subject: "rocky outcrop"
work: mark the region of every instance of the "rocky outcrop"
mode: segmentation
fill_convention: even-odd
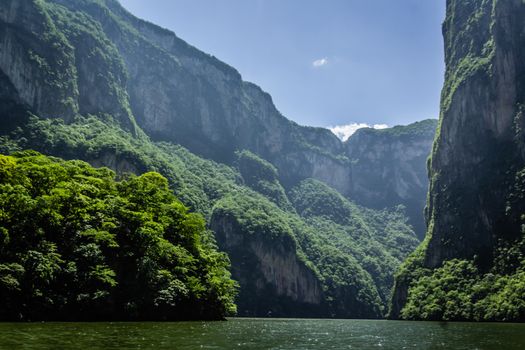
[[[86,159],[94,168],[105,167],[115,170],[119,174],[138,174],[148,171],[144,167],[140,167],[133,163],[129,160],[118,156],[115,153],[105,152],[94,159]]]
[[[524,34],[525,4],[519,0],[479,0],[471,1],[447,0],[447,18],[443,26],[445,42],[446,62],[446,80],[442,95],[440,122],[429,167],[430,189],[427,214],[428,230],[425,243],[399,276],[393,302],[392,316],[398,318],[410,295],[409,285],[419,278],[410,273],[418,267],[434,269],[453,259],[465,259],[474,262],[481,272],[494,268],[498,248],[521,237],[523,198],[519,172],[525,164],[523,149],[523,105],[525,101],[524,77],[525,69],[525,38]]]

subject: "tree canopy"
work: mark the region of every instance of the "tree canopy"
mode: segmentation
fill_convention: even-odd
[[[117,181],[115,173],[107,168],[96,169],[81,161],[66,161],[41,155],[35,152],[23,152],[8,156],[0,155],[0,297],[3,301],[0,306],[0,318],[4,320],[77,320],[110,319],[127,320],[162,319],[168,320],[189,319],[220,319],[235,309],[234,301],[236,286],[228,271],[229,261],[226,255],[218,252],[211,234],[206,228],[205,221],[199,214],[191,213],[173,194],[166,179],[157,173],[151,172]]]

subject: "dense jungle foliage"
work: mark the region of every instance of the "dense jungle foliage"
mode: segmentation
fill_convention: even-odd
[[[157,173],[151,172],[117,181],[114,172],[106,168],[95,169],[83,161],[65,161],[40,155],[35,152],[24,152],[9,156],[0,155],[0,300],[0,320],[90,320],[94,319],[137,320],[220,319],[236,311],[234,301],[236,289],[228,271],[229,261],[226,255],[218,252],[212,235],[206,228],[204,219],[200,215],[190,212],[173,194],[166,179]]]
[[[287,242],[294,242],[293,250],[317,276],[323,289],[324,308],[315,307],[315,314],[326,317],[380,317],[385,315],[395,269],[418,242],[403,213],[403,209],[377,211],[360,207],[345,199],[334,190],[316,180],[308,180],[286,193],[276,177],[276,170],[271,164],[248,151],[239,152],[235,168],[200,158],[182,147],[164,143],[152,143],[147,136],[134,137],[111,120],[105,121],[93,117],[77,117],[73,123],[66,123],[61,120],[44,120],[31,116],[25,125],[0,139],[0,151],[10,153],[29,148],[47,152],[67,159],[85,159],[96,165],[109,165],[121,172],[143,173],[156,170],[168,179],[169,187],[183,203],[209,220],[213,216],[232,215],[242,223],[239,227],[240,234],[250,236],[254,227],[265,234],[261,237],[271,237],[273,231],[285,236]],[[237,302],[248,315],[260,304],[268,305],[268,310],[282,302],[275,295],[265,304],[254,290],[241,283]],[[255,261],[251,266],[251,271],[257,270],[259,262]],[[277,310],[290,310],[285,306],[273,308]]]
[[[424,267],[425,253],[428,253],[428,237],[414,253],[410,255],[396,276],[397,284],[403,283],[408,286],[406,303],[400,311],[400,318],[416,320],[495,321],[525,321],[525,217],[524,213],[525,185],[525,168],[516,174],[514,183],[508,196],[505,218],[512,224],[501,228],[521,227],[518,232],[512,232],[510,229],[501,233],[493,251],[489,252],[490,259],[485,256],[477,255],[472,259],[453,259],[444,261],[438,268],[432,269]]]

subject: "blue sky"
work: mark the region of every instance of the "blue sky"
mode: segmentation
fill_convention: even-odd
[[[147,0],[120,0],[123,6],[136,15],[174,31],[178,36],[200,49],[215,56],[236,68],[242,75],[244,80],[254,82],[271,94],[278,109],[287,117],[301,124],[326,127],[353,123],[398,125],[438,116],[440,92],[444,74],[443,44],[441,29],[445,8],[445,0]]]

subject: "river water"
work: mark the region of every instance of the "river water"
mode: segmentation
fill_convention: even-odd
[[[271,319],[231,319],[225,322],[142,323],[36,323],[20,324],[0,323],[0,349],[57,349],[149,349],[155,350],[172,349],[181,350],[192,349],[317,349],[429,349],[502,350],[525,349],[525,324],[403,322],[391,321]]]

